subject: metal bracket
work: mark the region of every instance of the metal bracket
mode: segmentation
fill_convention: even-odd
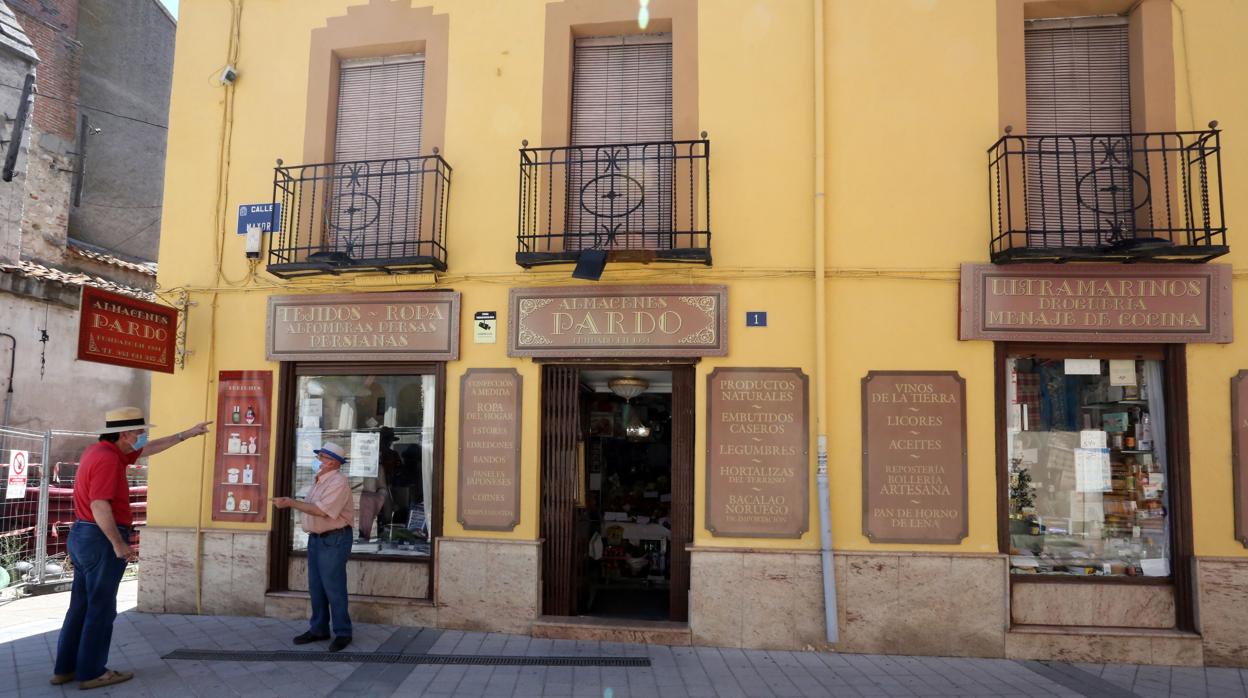
[[[187,331],[189,319],[189,308],[197,306],[198,302],[189,299],[189,293],[183,290],[173,304],[179,311],[178,322],[175,339],[176,343],[175,347],[176,363],[179,369],[185,369],[187,357],[193,354],[193,350],[187,349]]]

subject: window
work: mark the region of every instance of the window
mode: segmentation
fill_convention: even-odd
[[[339,444],[353,456],[342,471],[349,476],[355,510],[353,554],[369,553],[387,556],[425,558],[429,557],[434,517],[440,514],[434,509],[435,428],[437,416],[436,375],[302,375],[297,378],[295,414],[293,493],[302,498],[313,484],[316,459],[312,451],[328,440]],[[300,526],[300,515],[292,510],[293,524],[292,551],[306,551],[307,535]],[[369,441],[378,447],[376,459],[362,457],[352,445],[364,446]]]
[[[1009,502],[1009,537],[1011,572],[1016,575],[1121,576],[1168,577],[1171,573],[1170,472],[1166,444],[1162,360],[1069,359],[1011,355],[1006,362],[1007,443]]]
[[[672,247],[675,151],[672,141],[672,47],[670,34],[578,39],[574,45],[571,128],[571,150],[568,155],[567,249],[600,248],[656,249]]]

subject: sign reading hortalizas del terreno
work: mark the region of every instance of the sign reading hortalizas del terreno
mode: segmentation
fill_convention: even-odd
[[[557,357],[681,357],[726,355],[726,287],[721,285],[684,285],[680,286],[587,286],[568,288],[534,288],[514,289],[510,292],[508,353],[512,356]]]
[[[1232,342],[1231,287],[1231,266],[1223,264],[1138,264],[1119,266],[990,265],[964,264],[961,271],[961,301],[960,338],[1004,341],[1224,343]]]
[[[459,292],[396,292],[317,295],[274,296],[269,298],[267,325],[266,358],[272,361],[316,360],[387,361],[447,361],[459,358]]]

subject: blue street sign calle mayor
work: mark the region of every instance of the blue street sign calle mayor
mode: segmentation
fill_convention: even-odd
[[[237,231],[238,235],[246,235],[248,225],[259,225],[262,232],[280,232],[281,210],[281,203],[265,203],[261,204],[243,204],[239,206]]]

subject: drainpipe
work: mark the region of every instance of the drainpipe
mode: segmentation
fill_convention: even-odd
[[[6,333],[0,333],[0,337],[5,337],[9,339],[12,345],[10,368],[6,393],[4,402],[3,421],[0,426],[10,426],[12,397],[14,392],[13,385],[15,361],[16,361],[16,339],[13,335]]]
[[[824,0],[813,0],[814,22],[814,232],[814,291],[816,360],[814,370],[815,402],[817,437],[817,484],[820,522],[821,555],[826,636],[828,644],[836,644],[839,639],[837,600],[833,562],[827,439],[826,381],[827,375],[827,351],[825,173],[825,79]]]

